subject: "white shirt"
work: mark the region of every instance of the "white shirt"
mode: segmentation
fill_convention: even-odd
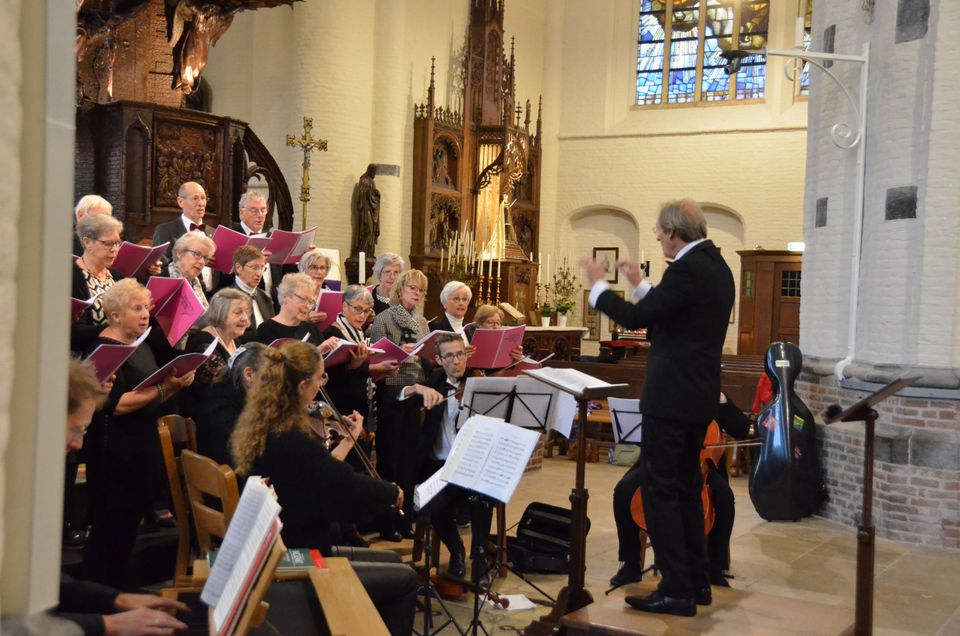
[[[254,316],[254,324],[256,328],[264,321],[263,316],[255,299],[253,298],[255,291],[249,287],[238,277],[234,279],[237,288],[251,296],[252,309]]]
[[[451,379],[447,376],[447,383],[446,388],[449,396],[445,403],[445,414],[441,427],[440,433],[434,442],[433,449],[434,457],[439,460],[446,460],[451,450],[457,434],[457,423],[459,415],[459,402],[451,392],[459,388],[460,382]]]
[[[610,283],[601,279],[594,283],[589,294],[588,301],[591,307],[595,307],[597,300],[602,293],[611,288]],[[638,302],[644,298],[653,286],[645,277],[634,290],[631,296],[631,301]],[[689,243],[679,250],[673,260],[674,263],[679,260],[696,245],[707,239],[699,239]]]

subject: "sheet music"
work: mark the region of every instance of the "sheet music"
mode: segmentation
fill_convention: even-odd
[[[526,375],[563,388],[574,394],[579,394],[588,388],[599,388],[612,386],[611,384],[572,368],[561,368],[545,367],[545,368],[526,370]]]
[[[201,594],[201,600],[208,605],[215,606],[225,593],[231,577],[249,542],[258,536],[262,540],[273,519],[277,518],[280,508],[273,492],[259,476],[252,476],[247,479],[246,484],[228,528],[216,560]]]
[[[642,416],[640,412],[640,400],[610,397],[608,403],[611,414],[612,426],[615,443],[626,443],[641,444]]]
[[[441,492],[447,483],[442,479],[441,475],[445,467],[441,467],[425,481],[415,486],[414,493],[414,509],[418,511],[423,509],[435,496]]]
[[[505,503],[511,498],[540,436],[539,432],[508,424],[501,419],[475,415],[468,419],[459,433],[449,456],[442,471],[442,478],[449,482],[480,493]]]

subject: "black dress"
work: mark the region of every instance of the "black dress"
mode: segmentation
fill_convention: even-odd
[[[157,418],[165,413],[158,397],[136,411],[122,415],[116,414],[115,409],[122,395],[131,390],[159,368],[153,352],[145,342],[133,354],[118,371],[106,405],[95,414],[84,441],[88,484],[89,516],[92,528],[84,550],[84,574],[86,579],[118,587],[124,587],[124,573],[136,539],[138,527],[145,513],[152,508],[158,485],[157,461],[160,451],[156,428]],[[100,344],[121,344],[112,339],[99,336],[91,344],[91,350]]]
[[[245,395],[237,390],[229,376],[211,387],[205,400],[197,406],[197,438],[198,452],[221,464],[234,465],[229,448],[229,440],[245,403]]]
[[[367,388],[370,375],[368,361],[353,369],[347,369],[347,363],[326,369],[329,379],[326,388],[337,408],[344,415],[349,415],[355,410],[367,419],[369,411],[369,402]],[[325,339],[335,337],[346,339],[343,333],[334,323],[325,330],[321,336]]]
[[[230,355],[224,346],[219,342],[207,360],[196,370],[194,382],[181,392],[180,411],[183,416],[190,417],[194,419],[198,429],[202,427],[204,423],[201,418],[201,406],[208,398],[214,385],[228,378],[229,374],[228,362]],[[189,334],[184,353],[202,353],[217,337],[203,330]]]
[[[305,320],[295,327],[284,325],[274,319],[264,321],[257,329],[255,341],[268,345],[274,341],[281,338],[289,338],[297,340],[302,340],[305,335],[309,334],[308,342],[314,345],[319,345],[323,342],[323,338],[314,323]]]

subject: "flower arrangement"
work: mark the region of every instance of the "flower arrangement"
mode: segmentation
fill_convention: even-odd
[[[553,302],[559,315],[564,315],[571,311],[576,305],[575,297],[579,290],[578,280],[574,271],[569,265],[568,260],[565,256],[562,265],[558,267],[553,276]]]
[[[544,317],[548,317],[553,315],[553,306],[546,302],[541,304],[539,309],[540,315]]]

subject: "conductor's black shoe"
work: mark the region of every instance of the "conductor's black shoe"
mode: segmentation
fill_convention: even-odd
[[[708,584],[697,590],[695,594],[695,604],[703,606],[708,606],[712,604],[712,595],[711,586]]]
[[[461,579],[466,575],[465,552],[463,548],[459,550],[455,551],[451,554],[447,570],[447,573],[452,577]]]
[[[626,596],[625,600],[633,608],[647,612],[668,614],[680,616],[695,616],[697,612],[693,598],[678,598],[666,596],[658,590],[649,595],[644,597],[636,596]]]
[[[638,564],[632,563],[624,563],[617,572],[610,580],[610,584],[619,587],[631,583],[635,583],[641,581],[642,577],[642,569]]]

